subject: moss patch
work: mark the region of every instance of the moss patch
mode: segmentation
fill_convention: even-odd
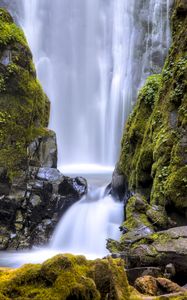
[[[176,1],[175,8],[172,19],[173,27],[173,42],[168,55],[162,74],[158,75],[154,75],[148,78],[145,85],[139,93],[138,100],[132,113],[128,120],[122,141],[121,152],[118,168],[127,178],[129,190],[141,193],[152,205],[159,205],[164,207],[170,203],[182,213],[187,206],[187,184],[186,180],[187,174],[186,164],[187,160],[187,145],[186,141],[187,131],[187,28],[187,14],[185,8],[181,9],[181,3]]]
[[[22,31],[13,21],[8,12],[3,9],[0,9],[0,125],[0,166],[6,168],[8,173],[9,178],[13,178],[17,174],[18,170],[27,168],[27,147],[33,139],[39,135],[45,134],[45,130],[43,128],[47,126],[49,117],[49,101],[43,91],[36,77],[36,73],[33,65],[31,53],[24,35]]]
[[[103,299],[126,300],[130,300],[130,292],[124,268],[123,262],[120,260],[113,260],[109,258],[101,260],[91,261],[87,261],[83,256],[63,255],[59,255],[47,261],[42,265],[26,265],[17,270],[9,270],[4,269],[0,271],[0,292],[2,296],[2,299],[44,299],[59,299],[63,300],[70,299],[95,300]]]

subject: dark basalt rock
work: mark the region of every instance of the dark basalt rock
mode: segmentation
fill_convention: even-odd
[[[1,244],[0,249],[30,248],[34,245],[42,245],[48,242],[57,223],[63,214],[68,208],[82,197],[87,191],[87,183],[85,179],[81,178],[75,178],[75,179],[64,176],[56,169],[48,168],[40,168],[30,167],[27,176],[13,183],[9,195],[5,195],[0,198],[0,240]]]
[[[118,166],[116,166],[112,176],[111,190],[111,194],[116,197],[120,199],[120,200],[124,200],[127,190],[127,186],[124,175],[119,171]]]
[[[35,139],[28,148],[29,165],[27,170],[20,172],[19,177],[16,177],[10,185],[6,178],[6,169],[0,168],[0,187],[2,187],[0,194],[0,249],[30,248],[34,245],[42,245],[48,242],[57,223],[68,208],[82,197],[87,191],[87,183],[85,179],[80,177],[74,178],[70,178],[62,174],[58,169],[54,168],[57,163],[57,153],[56,136],[54,132],[49,131],[49,135]]]

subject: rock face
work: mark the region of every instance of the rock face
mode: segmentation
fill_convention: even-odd
[[[181,1],[176,1],[172,19],[173,26],[173,42],[162,73],[158,75],[153,75],[148,78],[146,84],[140,91],[137,103],[127,123],[122,142],[121,154],[118,165],[119,173],[123,175],[129,190],[132,194],[136,192],[144,196],[147,201],[150,205],[162,206],[168,213],[175,210],[180,216],[185,218],[185,214],[187,207],[187,186],[186,182],[187,174],[187,158],[186,154],[187,144],[187,119],[186,115],[187,107],[187,61],[186,52],[187,34],[186,30],[187,26],[187,17],[186,0]]]
[[[101,260],[87,261],[84,256],[59,255],[45,262],[41,265],[26,265],[17,270],[0,270],[0,299],[36,299],[71,300],[100,300],[104,299],[123,300],[133,300],[130,295],[130,288],[127,281],[123,263],[121,260],[113,260],[109,258]]]
[[[35,245],[41,245],[46,243],[50,238],[55,226],[67,208],[82,197],[87,191],[87,182],[82,178],[78,178],[72,179],[64,176],[56,169],[57,165],[57,151],[56,136],[54,132],[46,128],[48,124],[50,106],[48,98],[44,93],[36,77],[36,73],[32,60],[32,55],[22,30],[14,23],[12,18],[8,12],[1,8],[0,11],[0,249],[8,249],[29,248]]]
[[[38,147],[43,147],[43,154],[39,159],[46,163],[46,155],[48,156],[48,164],[55,165],[55,162],[49,161],[49,154],[46,153],[48,145],[52,142],[54,147],[54,138],[49,131],[45,129],[48,125],[50,105],[49,101],[36,77],[36,72],[33,63],[31,53],[24,35],[21,29],[14,23],[12,18],[8,12],[1,8],[0,11],[0,167],[6,169],[7,175],[7,180],[11,181],[14,177],[18,175],[20,171],[27,169],[29,162],[28,147],[35,139],[39,139],[36,143]],[[30,153],[36,159],[35,155],[30,145]],[[52,152],[52,144],[50,148]]]
[[[81,198],[87,191],[87,182],[82,178],[69,178],[64,176],[56,169],[45,167],[40,168],[30,167],[28,176],[13,183],[9,194],[1,196],[0,201],[0,249],[30,248],[34,245],[42,245],[48,242],[55,227],[62,215],[70,206]]]
[[[124,181],[123,185],[126,189],[126,196],[128,200],[126,207],[126,218],[121,227],[122,235],[120,242],[109,240],[107,246],[110,251],[116,256],[120,254],[124,258],[131,269],[152,268],[159,268],[162,273],[182,284],[181,279],[187,277],[187,260],[186,251],[187,241],[186,237],[187,225],[187,110],[187,0],[175,0],[172,18],[172,29],[173,41],[163,69],[162,74],[153,75],[148,78],[144,87],[140,90],[137,102],[132,113],[129,118],[123,136],[120,158],[115,171],[112,186],[113,190],[121,186],[118,180],[119,174]],[[172,263],[174,269],[170,268]]]

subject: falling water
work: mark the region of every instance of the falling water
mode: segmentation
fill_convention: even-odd
[[[51,101],[51,109],[50,128],[56,132],[58,144],[58,164],[62,172],[73,173],[101,173],[97,177],[99,181],[102,172],[110,174],[117,160],[124,123],[135,102],[138,90],[143,84],[147,75],[160,72],[170,43],[169,10],[173,1],[169,0],[70,0],[12,0],[8,8],[13,11],[24,30],[33,54],[38,76],[45,90]],[[111,237],[117,239],[119,235],[118,227],[123,218],[123,205],[117,202],[110,196],[105,196],[105,188],[90,186],[88,195],[70,208],[62,218],[51,241],[50,249],[101,256],[106,254],[106,238]],[[36,261],[36,255],[31,253],[29,259],[28,255],[22,255],[29,261]],[[46,257],[44,252],[40,252],[42,257]],[[47,249],[47,256],[50,255]]]
[[[22,11],[20,15],[20,22],[25,32],[32,50],[37,69],[38,76],[52,103],[50,126],[57,134],[58,146],[59,167],[66,167],[70,165],[91,165],[91,170],[93,165],[107,167],[115,165],[119,153],[120,141],[125,121],[136,99],[137,92],[149,74],[160,72],[170,41],[169,18],[169,10],[173,0],[133,0],[129,1],[125,0],[96,0],[92,1],[80,0],[39,0],[22,0]]]

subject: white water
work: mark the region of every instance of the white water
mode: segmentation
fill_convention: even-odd
[[[20,13],[20,22],[25,32],[34,56],[38,76],[52,103],[50,126],[57,134],[59,166],[96,164],[102,166],[115,166],[119,153],[120,141],[125,121],[136,99],[137,91],[151,72],[160,72],[170,41],[169,18],[169,10],[172,0],[83,0],[20,0],[22,4],[22,13]]]
[[[137,92],[149,74],[160,72],[170,41],[169,18],[169,9],[173,0],[53,0],[13,0],[17,5],[19,21],[24,30],[33,53],[38,76],[51,101],[51,113],[50,126],[57,134],[59,163],[59,167],[64,174],[84,175],[90,179],[92,184],[96,184],[93,190],[91,186],[88,196],[71,207],[63,217],[56,230],[49,249],[38,252],[11,255],[13,264],[17,260],[23,263],[25,258],[29,261],[39,262],[57,251],[79,253],[83,253],[95,258],[107,254],[105,244],[108,237],[119,239],[118,229],[123,217],[123,205],[117,202],[109,196],[105,197],[103,190],[100,186],[109,182],[105,173],[110,174],[118,157],[121,137],[125,121],[136,99]]]
[[[51,249],[62,250],[64,251],[62,252],[79,254],[83,253],[89,257],[102,257],[108,254],[106,247],[106,239],[109,238],[119,239],[120,236],[119,227],[123,220],[123,203],[117,202],[110,196],[105,195],[105,188],[101,187],[102,188],[91,188],[87,196],[83,197],[81,201],[72,206],[72,208],[67,211],[58,225],[51,242]]]

